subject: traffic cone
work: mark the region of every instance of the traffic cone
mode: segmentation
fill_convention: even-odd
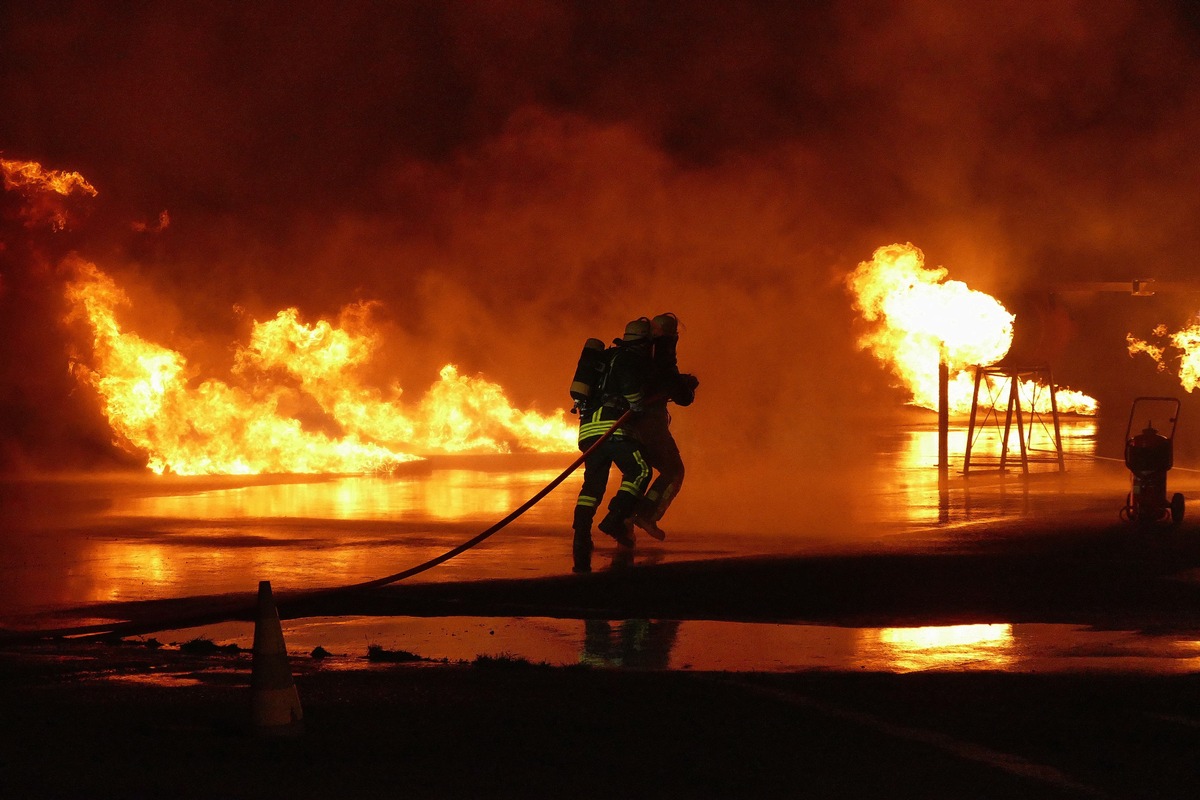
[[[303,732],[302,710],[289,665],[280,620],[269,581],[260,581],[253,643],[251,684],[252,692],[252,721],[256,732],[267,735],[298,735]]]

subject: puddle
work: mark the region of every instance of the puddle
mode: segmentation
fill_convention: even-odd
[[[331,654],[322,668],[358,669],[368,665],[366,654],[371,645],[394,651],[405,651],[433,661],[466,662],[480,656],[505,657],[558,666],[585,664],[597,667],[670,670],[788,672],[810,670],[909,672],[929,670],[1031,672],[1107,671],[1167,674],[1200,670],[1200,641],[1183,635],[1156,635],[1055,624],[986,624],[906,628],[844,628],[828,626],[667,620],[569,620],[548,618],[408,617],[331,617],[289,621],[282,626],[289,655],[303,658],[319,646]],[[200,638],[251,649],[254,631],[251,623],[227,623],[156,634],[161,641],[179,643]]]
[[[197,686],[201,685],[205,682],[194,676],[163,672],[157,673],[118,674],[97,676],[105,680],[122,683],[167,687],[174,687]]]

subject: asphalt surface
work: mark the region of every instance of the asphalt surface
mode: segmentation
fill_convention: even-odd
[[[0,760],[8,797],[82,797],[645,797],[1182,798],[1195,796],[1197,731],[1200,726],[1200,682],[1195,675],[1015,675],[1000,673],[735,674],[549,667],[497,660],[460,664],[399,664],[348,672],[293,659],[295,683],[303,708],[303,731],[288,737],[269,735],[251,724],[248,653],[183,657],[130,646],[96,645],[109,651],[91,654],[79,646],[55,656],[8,653],[1,661],[0,702],[9,736]]]
[[[1175,668],[1175,673],[1069,670],[1048,674],[989,671],[730,673],[666,670],[643,659],[639,667],[547,666],[509,658],[346,665],[295,654],[287,661],[305,715],[302,734],[269,736],[251,724],[251,652],[216,647],[204,653],[149,645],[156,630],[255,615],[254,599],[244,568],[168,573],[201,591],[162,594],[150,583],[127,599],[97,600],[59,573],[47,547],[34,543],[30,561],[9,558],[8,569],[29,587],[50,575],[59,601],[7,630],[0,640],[0,701],[9,738],[0,753],[3,794],[22,797],[723,797],[1170,798],[1195,796],[1200,729],[1200,671]],[[570,574],[561,532],[551,525],[516,528],[502,541],[434,579],[347,592],[312,569],[275,592],[284,620],[339,615],[545,617],[579,620],[727,620],[863,627],[1056,622],[1121,631],[1172,632],[1179,642],[1200,642],[1200,531],[1191,515],[1178,527],[1139,529],[1116,521],[1121,471],[1100,474],[1021,481],[957,481],[949,492],[900,486],[896,508],[934,516],[929,524],[848,525],[837,535],[780,539],[678,531],[663,545],[642,543],[632,555],[600,542],[590,574]],[[62,529],[27,523],[31,538],[64,543],[70,558],[92,554],[89,580],[121,568],[123,558],[182,539],[180,570],[197,563],[189,543],[205,520],[124,517]],[[376,531],[376,527],[307,520],[298,539],[270,541],[275,566]],[[229,525],[217,540],[256,554],[273,528],[257,518]],[[47,626],[90,621],[127,637],[45,637]],[[420,540],[431,555],[464,538],[461,524]],[[88,549],[96,537],[121,547]],[[417,552],[390,542],[386,554]]]
[[[0,767],[16,797],[368,797],[397,794],[422,797],[920,797],[924,798],[1193,797],[1199,773],[1200,672],[1009,674],[1002,671],[890,673],[725,673],[548,666],[501,658],[462,663],[365,664],[353,671],[294,655],[289,663],[304,711],[304,732],[296,737],[263,736],[249,718],[251,652],[223,650],[197,654],[114,639],[57,639],[0,648],[0,703],[11,738]],[[607,564],[592,574],[398,585],[359,592],[281,594],[278,607],[285,620],[314,614],[527,615],[597,618],[785,620],[844,626],[954,624],[1002,619],[1186,632],[1200,630],[1200,538],[1191,526],[1160,530],[1032,524],[1027,520],[990,523],[954,545],[860,555],[722,559],[666,564]],[[232,614],[251,597],[218,595],[91,607],[92,613],[130,620],[146,629],[224,603]]]

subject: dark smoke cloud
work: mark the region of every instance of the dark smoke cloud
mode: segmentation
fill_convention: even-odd
[[[218,370],[249,316],[262,319],[289,305],[326,316],[357,300],[376,300],[388,337],[379,377],[420,393],[446,361],[502,382],[521,406],[562,407],[572,362],[584,337],[614,337],[628,318],[673,309],[686,324],[680,359],[702,378],[701,400],[676,420],[701,473],[736,474],[764,461],[786,472],[797,449],[826,448],[819,433],[870,413],[889,413],[901,400],[882,369],[853,347],[855,324],[840,278],[880,245],[910,240],[972,287],[1014,298],[1063,279],[1187,278],[1197,243],[1200,36],[1186,6],[1168,2],[850,2],[755,4],[537,2],[480,3],[6,4],[0,12],[0,152],[83,173],[101,192],[86,231],[70,244],[166,311],[146,314],[147,332]],[[1182,322],[1190,300],[1159,298],[1135,310],[1127,298],[1070,297],[1077,325],[1108,332],[1062,346],[1065,381],[1092,393],[1119,399],[1146,375],[1122,353],[1131,325]],[[31,375],[4,373],[11,414],[27,407],[26,384],[62,370],[61,341],[49,341]],[[51,326],[51,299],[21,313],[23,331]],[[12,247],[3,252],[5,286],[30,263]],[[23,459],[52,461],[44,451],[21,446]],[[143,230],[166,209],[170,226]],[[81,461],[65,444],[53,455]]]

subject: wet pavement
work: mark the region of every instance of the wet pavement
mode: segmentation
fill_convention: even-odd
[[[348,593],[310,591],[380,578],[441,554],[492,525],[558,474],[567,458],[542,456],[442,459],[390,477],[164,479],[140,475],[8,480],[0,484],[0,627],[11,633],[92,622],[143,621],[143,631],[119,639],[83,637],[0,646],[0,705],[15,739],[0,755],[6,788],[29,797],[515,797],[640,797],[1187,798],[1196,794],[1195,735],[1200,722],[1200,529],[1191,515],[1175,528],[1137,529],[1117,519],[1130,478],[1081,425],[1060,473],[1056,464],[1031,464],[1031,474],[956,470],[938,480],[935,432],[926,424],[872,437],[869,456],[823,473],[777,472],[774,482],[696,466],[662,543],[641,539],[632,555],[598,539],[592,575],[571,574],[568,529],[578,475],[510,526],[455,559],[397,584]],[[253,615],[226,612],[252,600],[259,580],[272,581],[304,718],[303,736],[268,737],[250,723]],[[1170,490],[1200,497],[1200,474],[1181,464],[1170,474]],[[757,505],[782,490],[796,512],[778,520]],[[217,619],[186,626],[170,620],[215,610]]]
[[[0,627],[20,631],[118,619],[122,604],[246,594],[268,579],[278,595],[368,581],[409,568],[445,552],[501,519],[560,473],[570,455],[438,458],[393,476],[190,478],[124,475],[8,479],[0,487],[5,558],[0,567]],[[647,668],[738,671],[987,669],[1014,671],[1132,670],[1173,674],[1196,669],[1200,630],[1104,630],[1059,619],[990,619],[963,623],[857,626],[699,619],[561,619],[562,614],[409,616],[348,613],[285,620],[288,647],[301,654],[320,646],[352,666],[372,644],[450,661],[497,653],[550,664],[586,663]],[[978,443],[970,477],[963,477],[961,461],[939,481],[936,432],[930,425],[911,426],[878,436],[854,481],[828,474],[816,482],[823,509],[780,529],[745,523],[735,508],[714,508],[702,469],[671,515],[667,542],[642,539],[630,559],[597,535],[596,571],[752,557],[783,558],[956,552],[983,546],[997,552],[1060,528],[1105,532],[1113,528],[1130,479],[1121,462],[1096,452],[1095,425],[1085,420],[1064,426],[1064,472],[1046,452],[1031,452],[1028,476],[1010,453],[1009,473],[996,472],[996,448]],[[405,583],[444,584],[570,576],[568,522],[580,478],[578,472],[526,514],[476,548]],[[166,644],[198,637],[248,646],[253,626],[235,621],[155,635]],[[1181,464],[1170,473],[1171,490],[1200,497],[1200,474]],[[1193,519],[1161,533],[1130,530],[1130,536],[1194,536]],[[950,452],[961,455],[966,432],[953,428]]]

